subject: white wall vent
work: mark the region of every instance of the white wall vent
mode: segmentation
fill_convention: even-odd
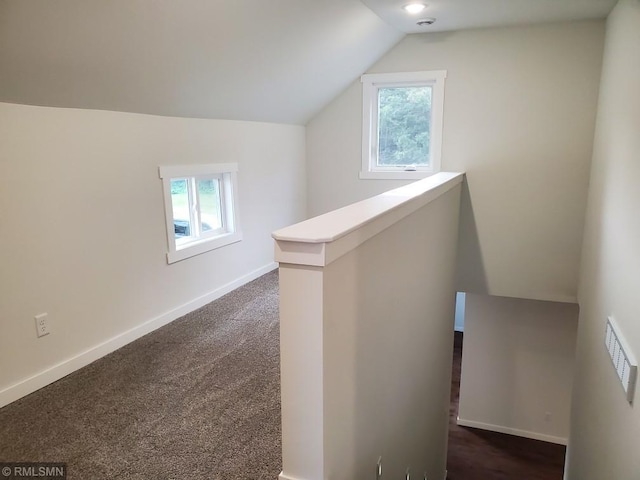
[[[607,321],[605,337],[605,345],[608,351],[615,369],[625,392],[629,403],[633,402],[637,373],[638,365],[636,360],[613,317],[608,317]]]

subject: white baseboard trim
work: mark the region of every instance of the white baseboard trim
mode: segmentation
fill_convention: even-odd
[[[556,444],[567,445],[569,440],[565,438],[534,432],[507,427],[469,420],[467,420],[457,417],[457,424],[460,426],[469,427],[501,433],[513,435]]]
[[[281,472],[279,475],[279,480],[302,480],[302,479],[295,477],[289,476],[285,474],[283,473],[285,472]]]
[[[279,267],[276,262],[272,262],[214,290],[147,321],[42,371],[34,375],[7,387],[0,391],[0,408],[7,405],[56,381],[108,354],[145,335],[217,299],[239,287]]]

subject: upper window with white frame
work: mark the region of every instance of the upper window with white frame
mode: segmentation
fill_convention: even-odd
[[[425,71],[417,72],[374,74],[366,74],[361,77],[363,88],[363,123],[362,168],[359,178],[368,179],[419,179],[440,171],[440,164],[443,124],[445,71]]]
[[[241,240],[237,209],[237,163],[176,166],[159,166],[159,175],[163,183],[168,244],[167,262],[173,263]]]

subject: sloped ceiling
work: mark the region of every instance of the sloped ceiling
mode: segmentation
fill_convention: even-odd
[[[405,35],[387,24],[358,0],[0,0],[0,102],[112,110],[176,116],[248,120],[303,124]]]
[[[401,7],[410,0],[0,0],[0,102],[99,109],[177,116],[247,120],[303,124],[408,33],[539,22],[605,17],[617,0],[426,0],[427,7],[420,16],[436,16],[436,24],[423,29]]]
[[[591,19],[606,17],[618,0],[361,0],[389,24],[406,33],[417,33],[436,32],[474,28]],[[421,3],[427,7],[413,16],[406,13],[402,7],[410,3]],[[433,17],[436,21],[432,25],[418,26],[416,21],[426,17]]]

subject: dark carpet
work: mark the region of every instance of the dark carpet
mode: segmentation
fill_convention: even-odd
[[[0,410],[0,462],[35,461],[68,463],[68,479],[156,479],[275,480],[281,470],[278,293],[277,272],[272,272],[95,362],[88,366]]]
[[[69,480],[133,479],[146,480],[275,480],[281,470],[278,292],[278,272],[272,272],[138,340],[51,385],[0,409],[0,462],[67,462]],[[561,480],[565,447],[515,437],[456,426],[462,345],[460,336],[456,334],[448,462],[449,480]]]
[[[451,388],[450,425],[447,468],[448,472],[448,480],[562,480],[563,477],[565,446],[493,432],[458,426],[456,421],[458,409],[463,338],[459,331],[455,335],[452,383]]]

